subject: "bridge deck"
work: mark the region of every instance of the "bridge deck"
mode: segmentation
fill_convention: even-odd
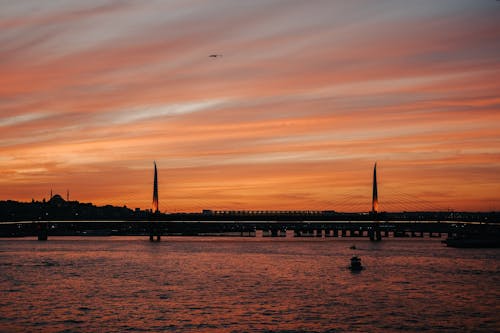
[[[450,235],[465,234],[500,234],[500,224],[496,223],[489,224],[474,222],[444,221],[386,221],[382,222],[370,221],[328,221],[316,220],[310,221],[240,220],[225,221],[205,220],[193,221],[174,220],[170,221],[36,221],[0,222],[0,237],[36,236],[41,234],[58,236],[97,235],[178,235],[235,234],[240,233],[241,236],[254,236],[257,231],[262,231],[263,235],[284,236],[287,231],[293,231],[295,237],[307,236],[326,237],[374,237],[374,234],[383,237],[403,237],[408,236],[423,237],[425,232],[429,237],[444,234]]]

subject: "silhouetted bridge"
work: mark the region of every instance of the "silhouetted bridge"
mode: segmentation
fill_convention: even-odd
[[[391,237],[457,237],[470,237],[492,235],[500,239],[500,216],[499,212],[477,213],[434,212],[430,211],[389,213],[379,211],[378,192],[376,172],[376,163],[373,170],[372,207],[370,213],[341,213],[329,210],[323,211],[310,210],[294,211],[260,210],[255,211],[239,210],[204,210],[200,213],[177,213],[165,214],[158,211],[158,180],[155,162],[153,194],[153,204],[150,213],[128,216],[133,220],[121,221],[106,220],[80,221],[68,221],[67,210],[52,210],[53,216],[60,216],[64,221],[41,221],[39,216],[50,216],[47,212],[43,215],[38,215],[37,221],[24,221],[0,222],[0,237],[13,237],[36,236],[40,240],[45,240],[50,236],[148,236],[151,241],[159,241],[162,236],[230,236],[253,237],[258,235],[273,237],[292,237],[341,238],[364,237],[376,241]],[[8,215],[4,218],[15,219],[15,215]]]
[[[500,234],[500,223],[487,223],[452,221],[345,221],[307,220],[257,220],[241,219],[239,220],[178,220],[122,221],[42,221],[4,222],[0,223],[0,237],[21,237],[34,236],[41,240],[46,240],[48,236],[149,236],[151,240],[160,240],[161,236],[229,236],[252,237],[258,236],[269,237],[290,237],[341,238],[362,237],[380,241],[384,238],[415,237],[454,237],[458,235],[471,235]]]

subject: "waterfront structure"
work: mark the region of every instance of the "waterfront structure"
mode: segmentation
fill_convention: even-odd
[[[378,196],[377,181],[377,177],[376,170],[377,164],[376,162],[374,166],[373,177],[373,183],[372,202],[372,208],[371,212],[374,214],[378,213]]]
[[[158,213],[159,211],[158,191],[158,186],[157,169],[156,162],[154,162],[154,176],[153,193],[152,212],[154,213]]]

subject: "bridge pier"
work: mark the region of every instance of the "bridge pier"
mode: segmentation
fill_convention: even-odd
[[[44,241],[48,240],[48,223],[44,223],[41,222],[37,223],[37,239],[40,241]]]
[[[161,241],[161,237],[160,235],[156,235],[156,239],[155,241],[155,237],[154,235],[150,235],[149,241],[150,240],[152,242],[159,242]]]
[[[264,237],[286,237],[286,230],[278,228],[272,228],[270,229],[264,229],[262,235]]]
[[[294,237],[314,237],[315,235],[315,230],[313,229],[309,229],[310,228],[306,229],[294,229]]]
[[[256,235],[256,231],[251,229],[245,230],[243,227],[240,231],[240,237],[255,237]]]
[[[149,238],[150,242],[160,242],[161,240],[161,229],[158,223],[153,222],[149,222]]]
[[[382,239],[382,233],[378,225],[374,225],[373,227],[369,229],[368,234],[371,241],[381,241]]]

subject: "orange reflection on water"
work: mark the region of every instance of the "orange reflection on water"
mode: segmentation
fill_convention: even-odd
[[[150,243],[146,237],[59,238],[54,236],[47,242],[24,240],[3,240],[0,245],[2,328],[8,331],[97,331],[120,332],[128,330],[187,332],[298,331],[351,331],[393,332],[403,330],[412,332],[444,330],[451,331],[470,330],[480,332],[493,332],[498,324],[496,306],[499,295],[496,274],[500,265],[495,249],[463,251],[445,247],[437,240],[385,240],[377,243],[356,239],[297,239],[164,237],[160,243]],[[353,253],[361,257],[365,269],[356,275],[346,268]],[[349,249],[354,242],[356,250]]]

